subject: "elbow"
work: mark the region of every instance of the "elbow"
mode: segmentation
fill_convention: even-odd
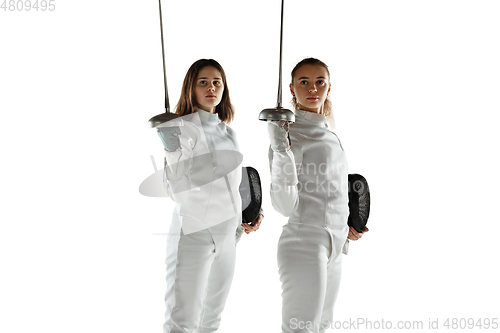
[[[298,203],[294,202],[273,202],[273,206],[275,210],[279,212],[282,215],[286,217],[290,217],[296,209]]]
[[[169,197],[176,203],[180,203],[184,202],[187,196],[187,193],[181,193],[175,194],[169,193]]]
[[[164,185],[168,195],[173,201],[177,203],[181,203],[185,201],[189,193],[189,189],[190,183],[188,179],[185,177],[178,181],[172,180],[164,180]]]
[[[287,217],[291,216],[297,208],[299,203],[299,198],[297,188],[296,186],[275,186],[275,184],[271,184],[271,199],[274,209],[284,216]]]

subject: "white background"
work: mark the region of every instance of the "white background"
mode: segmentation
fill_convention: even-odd
[[[163,111],[163,81],[158,9],[156,1],[56,1],[55,12],[0,11],[0,135],[1,167],[0,292],[1,332],[161,332],[163,313],[165,238],[172,206],[168,198],[147,198],[138,192],[139,184],[154,171],[150,154],[161,167],[162,146],[154,130],[146,128],[147,119]],[[439,319],[440,326],[446,318],[499,318],[498,223],[498,121],[500,81],[500,2],[482,0],[356,1],[286,1],[283,71],[285,107],[291,97],[287,88],[292,67],[305,56],[315,56],[330,65],[336,129],[349,158],[350,172],[363,173],[370,183],[372,202],[369,233],[351,245],[350,254],[344,257],[342,284],[335,312],[335,320],[408,321]],[[259,232],[244,236],[238,246],[237,269],[219,332],[280,332],[281,291],[276,261],[276,245],[285,219],[273,210],[269,197],[266,125],[256,119],[260,110],[275,106],[277,93],[280,1],[166,1],[163,6],[168,81],[172,107],[177,101],[183,77],[191,63],[200,58],[215,58],[224,67],[237,116],[232,126],[238,134],[245,165],[252,165],[260,171],[264,188],[265,219]]]

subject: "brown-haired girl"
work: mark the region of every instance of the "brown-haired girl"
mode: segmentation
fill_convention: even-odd
[[[225,73],[219,63],[211,59],[201,59],[192,64],[185,77],[179,102],[176,107],[176,112],[180,117],[159,126],[158,133],[165,147],[165,184],[170,197],[177,203],[173,215],[167,242],[167,272],[166,313],[164,332],[213,332],[217,331],[234,272],[236,242],[244,231],[248,233],[257,230],[263,218],[262,213],[251,225],[241,223],[242,201],[238,190],[242,179],[241,156],[234,131],[227,124],[234,118],[234,109],[231,103]]]

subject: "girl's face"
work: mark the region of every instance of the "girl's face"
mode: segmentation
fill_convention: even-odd
[[[322,108],[330,90],[331,84],[330,85],[327,69],[320,65],[313,65],[307,64],[299,68],[293,78],[293,84],[290,84],[291,93],[296,96],[297,101],[300,105],[300,109],[311,112],[322,113]]]
[[[198,106],[202,109],[209,112],[214,113],[216,107],[221,101],[223,95],[224,89],[224,84],[222,80],[222,75],[215,67],[208,66],[201,69],[196,80],[194,89],[195,91],[195,95]]]

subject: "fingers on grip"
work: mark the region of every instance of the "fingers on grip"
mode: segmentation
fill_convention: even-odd
[[[271,144],[272,151],[286,151],[290,149],[290,145],[288,139],[288,135],[289,125],[288,121],[282,120],[278,121],[268,121],[269,125],[269,132]]]
[[[163,127],[158,129],[158,133],[163,143],[164,147],[167,151],[171,152],[175,151],[180,148],[180,141],[179,136],[181,133],[180,127],[178,126],[174,126],[172,127]]]

